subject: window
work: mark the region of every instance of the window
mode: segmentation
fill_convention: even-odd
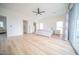
[[[44,24],[42,23],[40,23],[40,29],[44,29]]]
[[[62,33],[63,35],[63,21],[58,21],[56,25],[56,27],[57,25],[56,30],[59,30],[61,35]]]
[[[0,27],[3,27],[3,23],[4,22],[0,21]]]
[[[63,28],[63,21],[58,21],[56,25],[56,27],[57,25],[56,30],[62,30]]]

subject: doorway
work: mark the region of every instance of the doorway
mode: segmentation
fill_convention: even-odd
[[[33,22],[34,30],[33,34],[34,33],[36,33],[36,22]]]
[[[23,20],[23,34],[27,34],[28,28],[28,21],[27,20]]]

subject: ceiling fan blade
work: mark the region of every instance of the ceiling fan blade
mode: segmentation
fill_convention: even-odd
[[[44,13],[46,11],[42,11],[39,13]]]
[[[39,12],[33,11],[31,12],[37,13]]]

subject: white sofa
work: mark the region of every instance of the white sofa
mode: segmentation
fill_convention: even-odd
[[[45,29],[46,30],[39,30],[41,29],[37,30],[36,34],[43,35],[44,36],[51,37],[52,33],[53,35],[53,30],[49,30]]]

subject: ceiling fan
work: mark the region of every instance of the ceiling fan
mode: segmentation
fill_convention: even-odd
[[[37,11],[32,11],[32,12],[36,13],[37,16],[38,14],[41,15],[42,15],[42,13],[46,12],[44,11],[40,11],[39,7],[38,9],[37,7]]]

